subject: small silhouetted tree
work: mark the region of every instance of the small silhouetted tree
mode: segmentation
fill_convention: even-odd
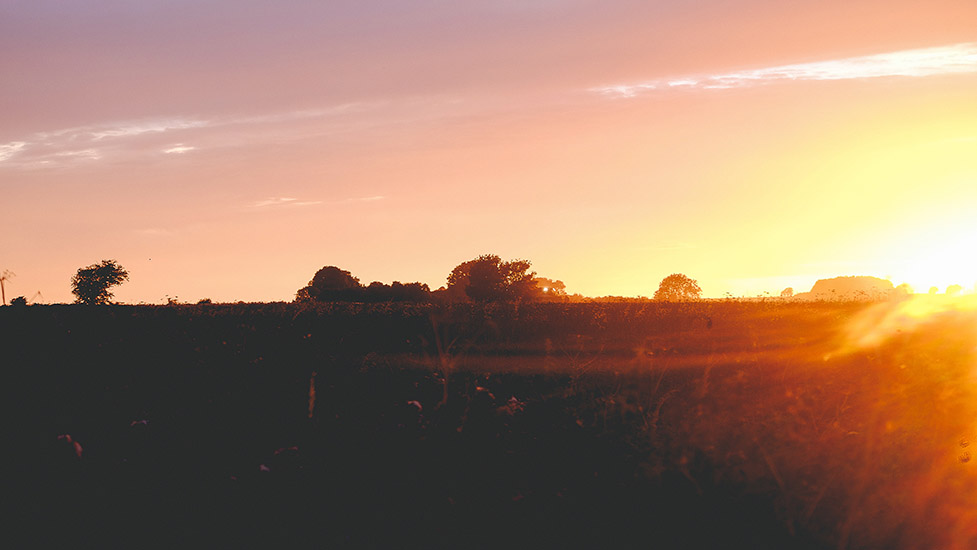
[[[114,260],[104,260],[100,263],[91,265],[85,268],[80,268],[71,280],[72,292],[76,297],[76,302],[91,305],[99,305],[108,304],[113,295],[108,288],[121,284],[129,279],[128,272]]]
[[[25,296],[19,296],[14,298],[10,301],[10,305],[16,307],[26,307],[28,304],[27,300]]]
[[[360,292],[363,288],[358,279],[349,272],[334,266],[325,266],[317,271],[307,286],[297,291],[296,301],[301,302],[316,301],[320,302],[341,301],[357,301],[360,297]]]
[[[914,290],[912,286],[907,283],[902,283],[892,289],[889,293],[890,298],[901,299],[910,296],[914,294]]]
[[[562,281],[539,277],[534,278],[538,300],[543,301],[566,301],[567,297],[566,286]]]
[[[786,287],[780,294],[781,298],[789,298],[793,297],[794,293],[794,289],[791,287]]]
[[[485,254],[456,266],[448,276],[446,292],[450,299],[469,299],[476,302],[507,302],[532,299],[538,290],[534,279],[535,273],[529,271],[532,262],[522,260],[502,261],[498,255]]]
[[[654,300],[665,301],[693,301],[699,299],[702,291],[696,281],[683,274],[676,273],[668,276],[663,279],[654,295]]]

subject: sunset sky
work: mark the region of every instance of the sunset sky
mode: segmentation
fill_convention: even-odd
[[[129,271],[131,280],[115,290],[118,301],[160,303],[168,296],[185,301],[287,301],[325,264],[348,270],[363,282],[420,281],[439,288],[455,265],[484,253],[530,260],[539,275],[564,281],[571,294],[651,296],[663,277],[678,271],[698,280],[706,296],[777,294],[787,286],[807,291],[818,278],[868,274],[912,285],[919,292],[958,283],[972,292],[977,281],[977,3],[972,0],[706,0],[694,2],[633,0],[496,0],[488,2],[397,0],[268,1],[264,0],[0,0],[0,266],[17,274],[6,282],[6,297],[41,294],[44,302],[71,302],[69,279],[79,267],[114,258]]]

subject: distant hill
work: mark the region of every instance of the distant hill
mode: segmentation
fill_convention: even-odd
[[[797,294],[793,298],[803,300],[877,300],[886,299],[897,291],[891,281],[871,276],[843,276],[827,279],[822,279],[817,281],[809,292]]]

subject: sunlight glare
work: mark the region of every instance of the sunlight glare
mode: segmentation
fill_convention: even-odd
[[[953,296],[916,294],[897,300],[892,300],[872,306],[853,319],[847,326],[845,351],[849,352],[878,346],[897,336],[912,334],[924,328],[938,328],[944,331],[970,330],[977,343],[977,295],[972,294]]]

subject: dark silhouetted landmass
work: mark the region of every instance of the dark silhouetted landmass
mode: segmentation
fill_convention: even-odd
[[[883,300],[893,296],[896,291],[891,281],[871,276],[843,276],[827,279],[820,279],[815,283],[810,292],[796,294],[792,297],[797,300],[860,301],[870,301]]]
[[[302,303],[84,307],[75,305],[0,308],[4,363],[13,411],[5,442],[10,451],[8,500],[18,503],[10,525],[44,525],[31,533],[35,546],[174,547],[671,548],[969,548],[974,544],[970,444],[973,425],[973,316],[951,311],[918,327],[919,338],[874,339],[870,353],[851,346],[849,326],[872,331],[902,303],[777,301],[566,303]]]

